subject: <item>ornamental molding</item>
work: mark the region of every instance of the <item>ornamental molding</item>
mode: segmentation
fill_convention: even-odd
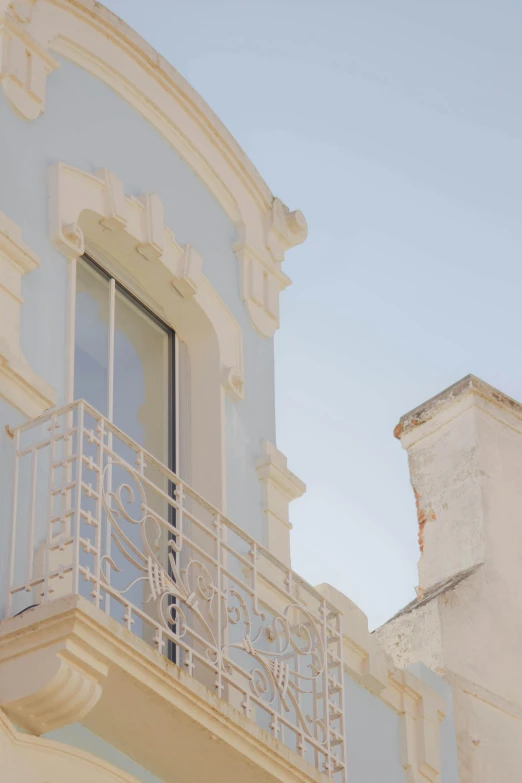
[[[9,25],[35,43],[32,48],[46,66],[37,72],[46,75],[59,65],[49,52],[63,56],[103,82],[128,103],[164,137],[211,192],[239,231],[235,248],[240,266],[242,295],[254,328],[264,337],[271,338],[279,325],[279,295],[292,281],[280,270],[285,251],[303,241],[307,235],[306,222],[301,212],[292,212],[278,199],[273,196],[253,165],[230,134],[201,98],[171,65],[141,39],[134,31],[101,5],[85,0],[19,0],[10,4],[3,15]],[[45,77],[38,82],[37,99],[31,94],[25,114],[38,116],[43,110]],[[74,232],[64,238],[73,245],[77,239]],[[0,10],[5,7],[6,0],[0,0]]]
[[[32,370],[20,347],[20,318],[23,301],[21,294],[22,278],[25,274],[38,268],[40,264],[38,256],[23,242],[21,228],[0,211],[0,396],[22,413],[30,418],[37,416],[56,403],[56,391]]]
[[[14,663],[6,663],[0,669],[5,686],[0,686],[0,703],[8,715],[20,726],[32,734],[40,735],[81,720],[95,706],[101,695],[102,686],[96,679],[87,673],[82,667],[61,659],[53,649],[47,656],[41,655],[35,660],[28,656],[18,660]],[[37,668],[32,668],[36,662]]]
[[[159,194],[149,193],[137,197],[125,196],[121,181],[108,169],[99,169],[93,175],[58,161],[49,168],[49,227],[50,239],[60,252],[72,261],[85,253],[85,232],[82,226],[88,223],[91,232],[96,231],[95,243],[103,255],[105,249],[119,264],[132,251],[136,252],[145,265],[152,265],[166,273],[171,285],[184,300],[191,300],[202,309],[214,328],[219,344],[221,368],[221,387],[234,402],[244,397],[244,376],[242,338],[240,327],[222,300],[202,273],[202,258],[192,246],[178,244],[172,231],[164,225],[164,208]],[[84,221],[85,215],[95,220]]]
[[[0,643],[0,706],[17,725],[32,734],[39,735],[82,720],[98,701],[102,692],[102,683],[108,672],[107,666],[100,661],[94,652],[72,642],[71,638],[56,639],[52,645],[36,650],[12,640],[11,655],[6,655],[6,646]]]
[[[293,473],[288,469],[286,457],[270,441],[262,440],[262,456],[256,461],[256,470],[262,489],[262,508],[267,522],[268,550],[285,564],[290,566],[290,531],[292,526],[289,520],[289,505],[291,501],[302,496],[306,490],[306,485]]]
[[[32,15],[33,3],[18,1],[10,4],[5,10],[0,4],[0,81],[5,97],[17,115],[25,120],[34,120],[44,112],[46,80],[48,75],[58,68],[60,64],[38,40],[28,32],[26,23],[30,21]]]
[[[303,242],[307,235],[307,225],[303,214],[299,211],[291,212],[279,199],[274,198],[265,222],[265,244],[270,253],[260,253],[247,242],[244,227],[240,226],[238,230],[238,240],[233,246],[240,264],[241,284],[241,293],[253,325],[261,336],[271,338],[280,325],[279,310],[279,294],[291,284],[291,280],[281,269],[285,251]]]
[[[91,174],[61,163],[55,163],[50,168],[50,195],[49,228],[51,241],[67,257],[72,260],[84,254],[85,250],[84,232],[80,225],[80,216],[85,210],[98,215],[101,226],[109,232],[126,232],[134,241],[134,249],[148,262],[161,262],[172,274],[171,283],[183,297],[192,296],[197,290],[202,268],[202,258],[190,245],[180,246],[176,241],[173,232],[164,226],[164,209],[160,197],[154,193],[147,193],[137,198],[124,195],[122,182],[111,172],[103,168]]]

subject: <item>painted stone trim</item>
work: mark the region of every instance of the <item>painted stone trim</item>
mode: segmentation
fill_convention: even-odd
[[[74,640],[72,632],[54,640],[52,644],[34,647],[29,643],[24,643],[9,635],[0,638],[0,706],[17,725],[37,736],[81,720],[97,704],[102,692],[102,685],[109,669],[89,647]]]
[[[299,211],[292,212],[278,199],[274,197],[270,212],[266,220],[266,230],[265,243],[270,253],[259,254],[256,249],[248,244],[244,237],[244,232],[238,230],[238,241],[233,245],[240,264],[242,297],[246,305],[252,322],[257,331],[264,337],[271,338],[280,325],[279,310],[279,294],[291,284],[291,280],[281,269],[285,251],[303,242],[307,236],[307,224],[303,214]]]
[[[143,257],[144,263],[161,264],[171,273],[171,284],[181,296],[188,299],[193,297],[205,312],[212,323],[218,336],[222,366],[222,387],[227,395],[235,401],[244,397],[244,373],[241,329],[228,309],[202,273],[202,258],[192,246],[178,244],[172,231],[164,225],[164,211],[161,199],[156,193],[145,194],[137,198],[124,195],[122,182],[108,169],[100,169],[91,174],[59,162],[51,166],[49,172],[49,229],[51,242],[71,261],[85,253],[85,237],[79,222],[82,212],[89,211],[96,215],[101,226],[112,234],[121,232],[131,239],[135,249]]]
[[[56,400],[55,390],[34,372],[23,355],[20,346],[20,313],[23,300],[21,294],[21,285],[23,275],[38,268],[40,264],[38,256],[23,243],[21,228],[0,211],[0,396],[28,417],[35,417],[54,405]]]
[[[290,535],[291,525],[289,519],[289,502],[302,496],[306,490],[306,485],[294,474],[288,469],[286,457],[269,441],[265,440],[262,443],[262,456],[256,461],[256,471],[262,486],[262,497],[263,509],[267,522],[268,546],[269,551],[283,563],[290,566]]]
[[[34,120],[44,112],[46,82],[47,76],[59,67],[59,62],[29,33],[24,25],[31,18],[32,4],[17,2],[11,4],[3,11],[0,3],[0,81],[5,97],[17,115],[26,120]]]
[[[70,259],[77,258],[85,252],[84,234],[79,224],[80,215],[85,209],[94,212],[101,217],[100,223],[109,231],[125,231],[136,240],[136,250],[148,261],[154,262],[161,261],[172,273],[172,284],[182,296],[192,296],[197,290],[202,268],[202,257],[189,245],[182,247],[176,242],[173,232],[164,226],[164,211],[160,197],[156,193],[145,194],[137,198],[124,196],[122,183],[114,174],[106,169],[100,169],[92,175],[61,163],[56,163],[50,167],[50,238],[57,248]]]
[[[101,684],[81,667],[63,659],[54,650],[47,655],[43,654],[24,656],[13,663],[6,663],[0,669],[5,686],[0,687],[0,700],[5,711],[18,725],[33,734],[39,735],[79,721],[92,709],[100,698],[102,689]],[[17,699],[16,690],[24,694]]]

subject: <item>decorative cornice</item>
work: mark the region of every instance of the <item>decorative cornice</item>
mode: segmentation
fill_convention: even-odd
[[[59,62],[28,32],[24,23],[30,21],[32,10],[32,3],[19,1],[11,4],[3,13],[0,6],[0,81],[5,97],[18,116],[28,120],[34,120],[44,112],[46,79],[48,75],[59,67]]]
[[[145,194],[137,198],[124,196],[122,182],[111,172],[103,168],[91,174],[59,162],[50,166],[50,239],[60,251],[70,259],[78,258],[86,251],[83,231],[79,224],[81,213],[86,210],[93,212],[97,215],[102,226],[112,232],[122,231],[133,238],[136,251],[150,262],[160,262],[172,272],[172,284],[182,296],[191,296],[196,292],[201,274],[202,262],[201,256],[189,245],[181,246],[176,242],[173,232],[164,226],[164,209],[160,198],[156,193]]]
[[[22,230],[4,214],[0,212],[0,396],[17,409],[29,417],[35,417],[55,404],[56,397],[54,389],[34,372],[22,353],[19,340],[20,322],[20,309],[23,302],[21,294],[21,283],[23,275],[39,268],[39,258],[22,242]]]
[[[221,385],[227,395],[234,401],[244,398],[244,372],[241,329],[220,297],[202,273],[202,258],[192,246],[178,244],[172,231],[164,225],[164,211],[161,199],[158,194],[146,194],[138,198],[125,196],[121,181],[108,169],[99,169],[93,175],[59,162],[49,168],[49,228],[51,241],[70,261],[85,253],[84,231],[80,225],[82,212],[93,214],[100,230],[94,243],[102,253],[111,245],[109,253],[120,266],[132,248],[143,258],[143,263],[157,264],[170,278],[170,283],[183,298],[195,302],[204,312],[214,329],[219,343],[221,367]],[[117,248],[121,249],[120,260]]]

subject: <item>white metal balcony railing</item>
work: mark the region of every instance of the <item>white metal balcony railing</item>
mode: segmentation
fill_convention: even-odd
[[[80,400],[16,428],[7,617],[16,614],[32,604],[42,604],[69,593],[82,595],[134,633],[148,642],[338,783],[344,781],[344,737],[342,636],[339,612],[317,592],[125,434],[86,403]]]

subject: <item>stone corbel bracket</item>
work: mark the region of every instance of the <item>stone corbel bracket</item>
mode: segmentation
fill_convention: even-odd
[[[246,305],[252,322],[257,331],[264,337],[271,338],[279,327],[279,294],[291,284],[291,280],[281,269],[285,251],[303,242],[307,235],[307,225],[303,214],[299,211],[291,212],[278,198],[274,198],[265,222],[265,240],[266,252],[261,253],[249,244],[243,225],[238,227],[238,241],[233,245],[240,264],[242,297]]]
[[[232,400],[236,401],[244,398],[244,374],[241,329],[219,296],[202,273],[202,258],[192,246],[178,244],[172,231],[164,225],[164,209],[160,197],[153,192],[137,197],[125,196],[121,181],[108,169],[100,169],[91,174],[59,162],[52,165],[49,172],[49,228],[51,242],[71,261],[85,253],[85,239],[80,220],[82,213],[89,213],[94,216],[99,226],[112,240],[120,234],[126,253],[132,248],[142,257],[144,264],[161,265],[163,272],[167,271],[172,287],[185,299],[195,301],[212,323],[218,337],[222,367],[221,387]],[[103,240],[100,245],[103,252]]]
[[[63,625],[67,633],[60,639],[49,645],[42,644],[36,649],[31,649],[31,642],[26,635],[13,633],[2,638],[0,648],[0,706],[14,723],[32,734],[40,735],[81,720],[97,703],[101,695],[103,682],[108,672],[108,667],[90,650],[75,642],[73,623]],[[16,627],[16,619],[10,623]]]
[[[0,2],[0,81],[5,97],[17,115],[26,120],[34,120],[44,112],[46,82],[47,76],[59,67],[60,63],[29,33],[24,23],[29,21],[32,8],[30,3],[13,2],[3,11]]]
[[[23,355],[20,346],[20,313],[23,300],[21,294],[22,279],[23,275],[38,268],[40,264],[38,257],[22,242],[22,229],[0,211],[0,394],[5,400],[30,418],[35,417],[54,405],[56,400],[55,390],[34,372]]]
[[[262,506],[267,522],[267,528],[268,548],[271,553],[286,565],[290,566],[290,536],[291,524],[289,520],[289,505],[291,501],[302,496],[306,490],[306,485],[294,474],[288,469],[286,457],[269,441],[262,441],[262,456],[256,461],[256,471],[262,486]]]

